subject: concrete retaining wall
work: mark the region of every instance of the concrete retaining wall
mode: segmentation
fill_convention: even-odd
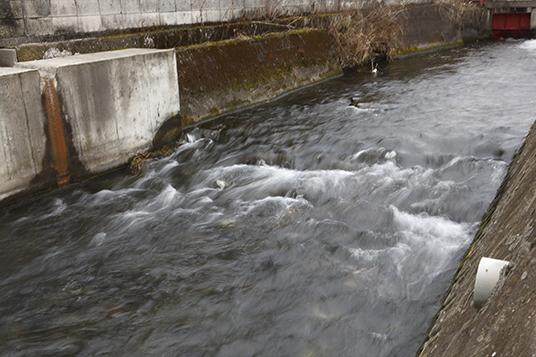
[[[42,160],[45,150],[45,142],[43,138],[45,119],[45,115],[41,105],[40,77],[37,70],[4,68],[0,68],[0,142],[2,146],[0,150],[0,200],[8,196],[29,187],[31,181],[42,169]]]
[[[67,57],[58,59],[26,62],[19,64],[13,69],[2,69],[0,79],[4,93],[0,98],[2,153],[5,160],[0,160],[0,199],[21,191],[29,192],[62,185],[125,164],[130,156],[160,145],[154,138],[165,136],[158,131],[163,127],[171,132],[182,124],[177,119],[180,107],[175,54],[173,50],[157,50],[131,49],[120,51]]]
[[[28,42],[39,42],[44,39],[49,40],[54,37],[63,36],[74,38],[86,33],[112,33],[132,29],[207,23],[212,22],[224,22],[243,17],[269,17],[317,12],[331,11],[346,7],[365,6],[368,2],[364,0],[349,0],[345,1],[331,0],[82,0],[1,0],[0,5],[0,47],[13,46]],[[393,3],[404,4],[426,3],[430,0],[408,0],[404,1],[392,0]]]
[[[180,109],[176,65],[173,50],[160,51],[154,50],[130,49],[126,50],[66,57],[55,59],[18,63],[18,67],[33,68],[39,70],[43,79],[52,78],[62,102],[62,111],[66,122],[72,128],[72,140],[79,158],[85,169],[91,172],[101,172],[124,162],[134,153],[150,149],[153,137],[166,120],[178,114]]]
[[[199,0],[42,0],[3,0],[0,5],[0,38],[9,38],[20,41],[29,38],[41,37],[47,35],[69,34],[124,30],[127,29],[226,21],[250,14],[269,12],[286,13],[295,13],[312,10],[317,2],[312,0]],[[331,1],[321,1],[329,4]]]
[[[331,45],[329,36],[325,30],[305,30],[267,36],[256,39],[226,41],[176,50],[181,94],[181,114],[194,120],[226,110],[269,99],[281,93],[341,72],[340,66]]]
[[[432,47],[455,43],[460,41],[465,38],[476,38],[488,35],[491,35],[491,14],[479,8],[473,7],[467,7],[463,12],[449,5],[443,4],[417,6],[404,9],[400,12],[399,16],[401,20],[402,34],[401,39],[400,52],[417,50]]]

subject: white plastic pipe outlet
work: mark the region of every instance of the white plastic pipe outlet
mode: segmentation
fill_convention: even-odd
[[[501,269],[510,262],[501,260],[484,257],[482,257],[478,267],[475,284],[474,293],[474,306],[479,309],[488,299],[500,276]]]

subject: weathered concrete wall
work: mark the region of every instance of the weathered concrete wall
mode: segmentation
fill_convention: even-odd
[[[0,150],[0,200],[10,195],[18,192],[29,186],[30,182],[42,169],[41,161],[45,151],[45,143],[42,139],[45,125],[45,115],[42,109],[41,102],[40,77],[38,71],[25,69],[0,68],[0,141],[1,145]]]
[[[240,23],[229,23],[218,25],[210,25],[179,28],[151,30],[134,33],[129,33],[111,36],[102,36],[83,38],[75,40],[66,40],[24,44],[14,47],[17,52],[18,62],[43,59],[51,51],[85,54],[129,48],[148,48],[165,49],[195,45],[208,42],[216,42],[234,38],[239,35],[253,37],[268,33],[272,33],[289,31],[289,27],[283,24],[273,23],[244,22]]]
[[[366,0],[199,0],[60,0],[1,0],[0,5],[0,47],[15,46],[23,43],[65,38],[80,38],[82,34],[97,33],[117,33],[125,30],[217,22],[225,22],[243,17],[250,17],[254,18],[283,16],[295,14],[326,12],[352,7],[362,7],[368,4]],[[431,0],[393,0],[385,2],[403,5],[427,3]]]
[[[72,128],[72,140],[79,158],[85,169],[91,172],[101,172],[125,162],[133,154],[150,148],[154,136],[164,121],[178,114],[180,110],[176,64],[173,50],[152,50],[131,49],[127,50],[75,56],[46,60],[18,63],[18,67],[38,69],[44,79],[54,79],[60,100],[65,121]]]
[[[319,1],[309,0],[167,0],[8,0],[3,0],[0,4],[0,38],[11,39],[11,44],[20,43],[35,40],[41,37],[64,34],[75,34],[122,30],[136,28],[147,28],[159,26],[167,26],[226,21],[250,14],[261,13],[295,13],[313,10],[315,4],[319,5]],[[330,1],[321,1],[320,3],[330,3]],[[4,42],[4,46],[9,44]]]
[[[332,49],[329,36],[325,30],[304,30],[283,34],[266,36],[256,39],[226,41],[176,50],[179,76],[181,103],[181,114],[195,120],[225,110],[269,99],[281,93],[341,72],[340,66]]]
[[[534,187],[534,177],[536,177],[536,124],[534,124],[522,147],[514,159],[498,193],[483,221],[482,225],[459,270],[449,290],[442,301],[442,306],[418,356],[536,356],[536,249],[536,191]],[[512,266],[504,272],[486,304],[478,310],[473,305],[473,295],[476,273],[481,256],[510,261]]]
[[[401,20],[402,34],[401,39],[400,52],[410,51],[447,44],[455,43],[465,38],[481,37],[491,34],[491,18],[488,12],[476,7],[465,6],[468,7],[462,11],[449,5],[441,4],[417,6],[404,9],[400,12],[399,16]]]
[[[73,180],[79,180],[126,163],[130,156],[162,144],[158,139],[171,140],[161,129],[170,132],[180,129],[181,121],[177,119],[180,108],[176,59],[174,50],[155,50],[131,49],[127,50],[20,63],[13,69],[0,69],[0,119],[0,137],[2,145],[0,160],[0,200],[21,191],[31,192],[67,184]]]
[[[195,120],[227,110],[267,99],[286,91],[340,72],[340,66],[326,30],[302,30],[283,34],[276,34],[252,39],[223,41],[178,49],[177,56],[182,114]],[[459,22],[453,22],[451,17],[453,9],[444,5],[425,5],[403,9],[400,13],[402,32],[400,52],[411,51],[460,41],[466,37],[477,37],[487,35],[491,29],[483,26],[480,18],[486,14],[477,8],[466,11]],[[318,25],[327,26],[329,21]]]
[[[314,15],[280,19],[275,21],[263,22],[250,21],[215,25],[194,26],[178,28],[154,29],[144,31],[139,29],[131,33],[125,33],[112,36],[99,36],[68,39],[52,40],[48,38],[46,42],[34,43],[23,43],[11,46],[17,53],[17,58],[19,62],[42,59],[54,53],[92,53],[129,48],[152,48],[163,49],[196,45],[203,43],[223,41],[240,37],[255,37],[269,33],[287,32],[291,29],[329,28],[331,15]],[[484,36],[491,32],[491,18],[488,13],[474,6],[465,6],[462,13],[451,6],[441,4],[414,6],[399,10],[400,23],[402,30],[400,52],[419,50],[423,48],[455,42],[463,38]]]

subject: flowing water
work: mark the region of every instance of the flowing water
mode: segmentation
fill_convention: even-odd
[[[339,77],[287,95],[275,101],[226,115],[186,130],[185,142],[169,157],[151,161],[137,177],[120,173],[38,196],[0,210],[0,356],[97,356],[101,355],[174,356],[411,356],[416,353],[455,271],[497,189],[512,158],[535,119],[536,40],[479,44],[412,56],[383,65],[378,74],[362,72]]]

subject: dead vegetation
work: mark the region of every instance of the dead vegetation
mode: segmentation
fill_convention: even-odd
[[[464,18],[467,16],[474,16],[480,13],[475,11],[479,6],[477,2],[461,0],[435,0],[435,3],[438,4],[443,5],[441,8],[442,15],[450,19],[451,22],[456,24],[460,29],[463,28]],[[480,18],[478,17],[474,17],[475,21],[480,25]]]
[[[311,16],[318,15],[324,19],[321,21],[317,21],[313,27],[323,27],[328,30],[333,42],[333,46],[338,55],[342,68],[349,68],[361,65],[369,64],[374,68],[376,62],[381,59],[390,59],[396,50],[401,33],[401,25],[397,15],[400,7],[386,4],[383,0],[370,2],[364,6],[362,1],[345,1],[336,0],[315,3],[313,7],[301,9],[301,13]],[[303,28],[299,16],[292,21],[284,17],[293,14],[293,7],[288,4],[288,0],[263,0],[262,6],[253,12],[244,15],[240,21],[246,23],[259,23],[283,26],[292,31],[300,21],[298,27]],[[235,39],[245,39],[250,38],[251,34],[237,33]]]
[[[349,9],[331,17],[329,28],[329,32],[336,50],[342,67],[347,68],[355,67],[369,62],[374,70],[376,61],[383,59],[391,59],[397,47],[401,32],[401,27],[397,15],[398,8],[391,5],[387,6],[382,2],[378,2],[373,4],[362,10],[354,9]]]
[[[139,154],[133,157],[129,160],[128,166],[128,170],[130,174],[136,176],[140,174],[143,170],[144,166],[153,159],[157,159],[165,157],[170,155],[174,153],[181,144],[183,143],[181,138],[181,140],[171,143],[159,149],[154,151],[146,152]]]

